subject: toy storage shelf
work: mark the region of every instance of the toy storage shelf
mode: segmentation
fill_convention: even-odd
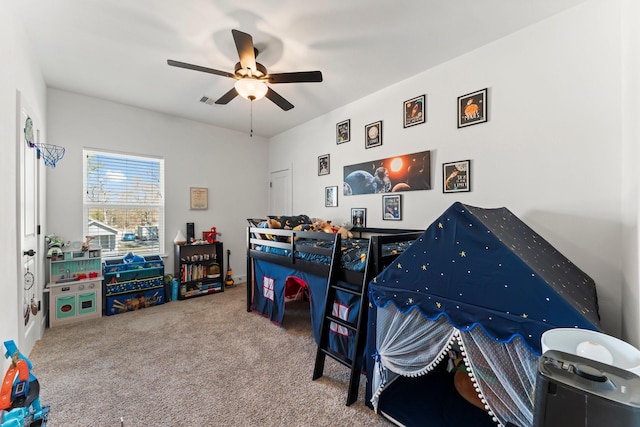
[[[53,255],[49,260],[49,278],[47,287],[49,288],[49,325],[53,327],[63,324],[71,323],[90,318],[100,317],[102,313],[102,298],[101,249],[93,247],[86,251],[76,250]]]
[[[103,263],[104,289],[104,306],[106,315],[112,315],[140,309],[164,303],[166,298],[164,284],[164,264],[160,256],[155,255],[151,256],[137,256],[106,260]]]
[[[223,247],[222,242],[214,242],[212,243],[175,245],[175,276],[179,281],[179,286],[178,299],[181,300],[209,294],[224,291],[223,280]]]

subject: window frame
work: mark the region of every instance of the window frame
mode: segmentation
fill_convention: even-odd
[[[164,251],[166,238],[165,221],[165,182],[164,157],[120,152],[112,150],[105,150],[89,148],[83,148],[83,212],[82,216],[83,230],[83,236],[89,236],[89,222],[92,218],[88,217],[90,209],[98,207],[104,207],[111,210],[116,209],[138,209],[145,207],[157,210],[158,218],[157,230],[158,236],[157,245],[153,245],[152,250],[138,250],[139,254],[144,256],[155,255],[164,256]],[[130,160],[157,162],[158,170],[158,188],[159,196],[156,201],[142,203],[130,202],[113,202],[107,203],[103,201],[95,202],[88,199],[89,181],[89,156],[107,156],[111,158],[121,158],[125,161]],[[117,233],[115,237],[114,249],[103,248],[103,258],[118,258],[129,252],[137,252],[131,248],[121,247],[120,239],[129,230],[120,230],[122,236]]]

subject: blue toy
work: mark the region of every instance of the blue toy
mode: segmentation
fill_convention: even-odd
[[[39,383],[31,371],[32,365],[28,358],[21,354],[13,341],[5,341],[4,345],[6,349],[5,358],[11,358],[12,362],[4,378],[0,392],[0,427],[27,427],[46,426],[49,410],[49,406],[42,408],[39,397]]]

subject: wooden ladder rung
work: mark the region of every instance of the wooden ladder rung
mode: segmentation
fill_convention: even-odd
[[[329,321],[333,322],[350,330],[351,331],[356,332],[357,330],[357,325],[354,324],[332,315],[327,315],[325,319]]]
[[[347,358],[341,354],[334,351],[328,348],[324,349],[320,349],[324,354],[329,356],[340,363],[349,368],[353,368],[353,361]]]
[[[362,289],[357,289],[357,290],[353,288],[343,286],[338,284],[333,284],[335,285],[329,285],[331,286],[336,290],[337,290],[351,294],[357,296],[361,296],[362,294]]]

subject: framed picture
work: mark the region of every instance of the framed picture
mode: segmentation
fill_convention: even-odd
[[[425,123],[426,119],[426,112],[425,107],[426,95],[423,94],[417,97],[411,99],[404,102],[403,114],[404,118],[404,128]]]
[[[204,210],[208,209],[208,188],[198,187],[190,187],[190,210]]]
[[[336,140],[337,144],[341,144],[350,141],[350,119],[348,119],[337,123],[336,128]]]
[[[458,118],[457,123],[457,127],[460,128],[476,124],[482,123],[487,121],[487,114],[488,92],[487,88],[481,90],[458,97],[457,108],[457,114]]]
[[[350,165],[343,166],[343,195],[348,196],[361,194],[384,193],[403,191],[431,190],[431,178],[430,151],[425,151],[401,155]]]
[[[373,123],[372,123],[365,126],[365,148],[370,148],[382,145],[382,121],[378,121]]]
[[[382,195],[383,213],[383,220],[401,220],[402,218],[401,199],[401,195],[397,194],[392,195]]]
[[[351,221],[353,225],[353,228],[362,228],[366,227],[366,208],[351,208]]]
[[[338,186],[331,186],[325,188],[325,207],[337,207],[338,205]]]
[[[330,173],[330,156],[329,154],[325,154],[318,157],[318,176],[327,175]]]
[[[470,192],[470,160],[464,160],[462,161],[452,162],[443,164],[443,193]]]

